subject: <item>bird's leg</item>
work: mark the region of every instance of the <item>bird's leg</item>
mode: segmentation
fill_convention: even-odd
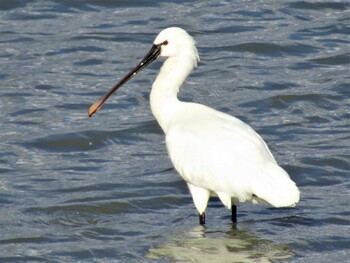
[[[231,208],[231,218],[233,223],[236,223],[237,221],[237,208],[235,204],[233,204]]]
[[[199,214],[199,223],[200,225],[204,225],[205,223],[205,212],[201,213],[203,214]]]

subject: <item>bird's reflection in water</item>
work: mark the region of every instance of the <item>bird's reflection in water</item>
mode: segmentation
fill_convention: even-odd
[[[184,233],[176,233],[164,244],[156,248],[151,248],[147,254],[147,258],[155,260],[170,260],[170,262],[218,262],[222,263],[231,262],[267,262],[284,261],[294,256],[287,244],[276,244],[271,241],[263,239],[253,235],[245,230],[240,230],[233,226],[230,230],[226,232],[211,230],[207,230],[202,226],[197,226],[191,231]]]

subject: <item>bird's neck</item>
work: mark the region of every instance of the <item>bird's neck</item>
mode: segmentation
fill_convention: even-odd
[[[150,96],[150,100],[151,108],[153,114],[157,120],[159,124],[165,133],[167,132],[171,120],[172,120],[177,116],[175,116],[181,109],[183,104],[184,103],[178,100],[177,95],[181,86],[194,67],[196,62],[191,61],[191,58],[186,56],[178,56],[180,57],[169,58],[165,61],[162,67],[158,76],[153,84],[152,89]]]

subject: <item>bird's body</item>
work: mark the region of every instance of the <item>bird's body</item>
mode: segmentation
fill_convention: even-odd
[[[152,112],[166,135],[166,145],[171,161],[178,172],[187,183],[197,209],[202,219],[200,223],[204,223],[204,215],[210,195],[217,195],[224,205],[229,209],[239,202],[250,201],[254,203],[266,202],[276,207],[294,206],[299,200],[299,191],[295,184],[284,170],[279,166],[262,138],[248,125],[236,118],[203,105],[195,103],[178,101],[177,95],[181,86],[196,64],[199,59],[194,40],[183,30],[179,28],[169,28],[162,31],[157,37],[154,43],[160,50],[158,55],[168,57],[152,87],[150,101]],[[145,62],[141,62],[139,67],[144,67]],[[94,108],[99,108],[102,104]]]
[[[286,172],[278,166],[266,145],[259,135],[252,130],[248,125],[233,117],[196,104],[189,104],[184,107],[183,113],[190,112],[188,119],[183,119],[170,127],[166,134],[166,143],[169,155],[176,169],[188,184],[207,191],[206,195],[213,194],[218,196],[226,207],[230,208],[234,203],[247,201],[258,202],[259,198],[277,207],[293,205],[298,194],[285,198],[286,190],[295,191],[294,185],[290,185],[290,179]],[[200,198],[201,208],[197,207],[200,213],[204,212],[208,199]],[[192,195],[197,193],[190,187]],[[193,108],[199,111],[193,114]]]

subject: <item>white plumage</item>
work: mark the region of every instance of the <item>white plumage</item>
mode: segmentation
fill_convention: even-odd
[[[157,37],[151,50],[138,66],[134,69],[108,93],[91,107],[89,111],[90,116],[99,109],[109,96],[129,79],[160,55],[168,58],[162,67],[158,76],[153,85],[150,98],[152,112],[166,135],[166,143],[169,155],[174,166],[180,175],[187,183],[197,209],[200,215],[200,223],[205,224],[204,214],[210,195],[216,195],[227,208],[235,207],[238,202],[250,201],[254,203],[266,202],[276,207],[294,206],[299,200],[299,191],[295,184],[284,170],[278,165],[263,139],[249,126],[233,116],[220,112],[200,104],[178,101],[177,94],[179,89],[199,60],[194,40],[182,29],[173,27],[163,30]],[[231,218],[235,221],[236,217],[234,213]]]

